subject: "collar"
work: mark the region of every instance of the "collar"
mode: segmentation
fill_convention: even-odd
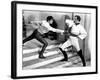
[[[74,24],[79,25],[81,23],[76,23]]]

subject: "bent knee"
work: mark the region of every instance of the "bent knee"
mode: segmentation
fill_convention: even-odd
[[[45,41],[44,46],[48,46],[48,43],[46,42]]]

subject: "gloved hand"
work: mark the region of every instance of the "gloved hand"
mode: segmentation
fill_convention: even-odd
[[[68,31],[64,31],[63,34],[68,34],[69,32]]]
[[[70,32],[66,31],[65,30],[63,34],[68,35],[66,36],[70,36]]]

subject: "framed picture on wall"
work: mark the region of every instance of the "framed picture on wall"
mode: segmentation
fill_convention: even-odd
[[[32,2],[12,1],[11,6],[11,23],[12,21],[11,28],[11,43],[12,41],[11,46],[12,50],[11,55],[11,77],[15,79],[22,78],[28,78],[43,77],[60,76],[75,75],[92,74],[96,74],[97,72],[97,15],[97,6],[79,5],[60,4],[52,3],[46,3]]]

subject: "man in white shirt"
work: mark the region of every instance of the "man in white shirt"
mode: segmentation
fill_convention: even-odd
[[[34,25],[33,28],[35,27],[35,29],[33,29],[33,33],[28,37],[27,38],[23,40],[23,44],[28,41],[33,40],[31,39],[36,39],[43,44],[43,46],[40,52],[39,53],[39,58],[45,58],[43,55],[43,54],[45,50],[48,45],[47,41],[43,38],[43,35],[49,32],[50,31],[51,31],[63,34],[64,30],[56,29],[50,26],[50,24],[52,24],[54,19],[53,18],[52,16],[48,16],[46,20],[40,21],[38,22],[36,21],[38,24],[36,28]],[[33,23],[34,23],[34,22],[33,21]]]
[[[66,19],[65,22],[69,27],[69,30],[71,30],[67,32],[63,32],[68,35],[69,35],[69,39],[59,48],[62,52],[64,54],[66,54],[65,50],[66,48],[72,45],[76,48],[77,52],[81,59],[84,67],[85,66],[86,66],[85,60],[83,54],[82,55],[82,50],[80,48],[78,40],[79,39],[83,40],[87,35],[87,33],[84,28],[80,23],[81,19],[80,16],[76,15],[74,18],[74,23],[72,20]],[[68,59],[68,57],[67,57],[62,60],[63,61],[67,61]],[[66,56],[67,56],[68,55],[66,55]]]

